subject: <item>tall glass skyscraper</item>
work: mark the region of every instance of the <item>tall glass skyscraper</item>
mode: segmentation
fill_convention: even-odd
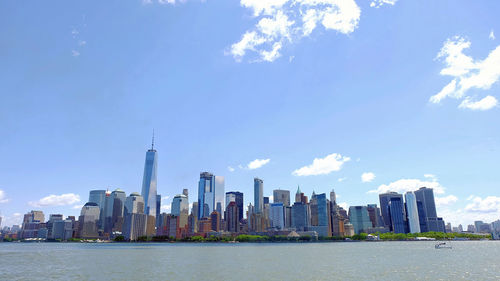
[[[409,231],[411,233],[420,233],[420,224],[418,210],[417,202],[416,197],[414,193],[410,191],[405,194],[406,204],[407,217],[408,221]]]
[[[144,213],[150,216],[156,217],[157,183],[157,152],[154,148],[154,136],[153,138],[152,147],[147,151],[146,155],[142,188],[142,192],[141,194],[144,199]]]
[[[238,221],[241,221],[243,218],[243,202],[244,202],[243,198],[243,193],[239,192],[226,192],[226,209],[231,202],[235,202],[238,209]]]
[[[99,230],[104,228],[105,216],[105,208],[106,194],[106,190],[91,190],[89,194],[89,198],[88,202],[96,203],[99,207],[100,211],[100,216],[98,222],[98,226]]]
[[[406,223],[404,209],[404,204],[402,198],[403,197],[394,197],[390,199],[389,204],[389,211],[391,218],[392,231],[395,233],[406,233]]]
[[[254,178],[254,207],[255,213],[262,213],[263,211],[264,206],[263,191],[263,180],[262,180],[258,178]]]
[[[225,209],[224,199],[224,177],[218,176],[214,176],[213,174],[206,172],[202,172],[200,176],[198,192],[198,219],[209,217],[211,213],[215,210],[222,216]]]

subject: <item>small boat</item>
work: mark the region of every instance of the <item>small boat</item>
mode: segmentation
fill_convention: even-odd
[[[440,243],[439,243],[435,245],[435,249],[452,249],[452,246],[451,245],[446,243],[447,242],[442,242]]]

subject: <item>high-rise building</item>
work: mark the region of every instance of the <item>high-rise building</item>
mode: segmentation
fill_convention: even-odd
[[[301,202],[295,202],[292,207],[292,227],[296,229],[298,231],[303,231],[309,226],[308,219],[308,206],[305,204]]]
[[[98,204],[93,202],[88,202],[82,207],[81,212],[79,219],[80,227],[79,226],[80,234],[80,238],[99,238],[98,229],[98,223],[100,216],[100,208]]]
[[[427,217],[426,215],[424,206],[422,202],[417,200],[417,208],[419,219],[420,232],[428,232],[427,221]]]
[[[392,226],[391,230],[395,233],[406,233],[406,224],[404,208],[404,203],[402,197],[392,197],[389,202],[389,211],[391,219],[391,226]]]
[[[229,232],[234,233],[238,233],[240,230],[239,207],[235,201],[232,201],[227,205],[226,210],[225,220],[226,222],[226,230]]]
[[[270,206],[270,223],[271,227],[279,230],[283,230],[285,228],[284,211],[284,204],[281,202],[277,203],[271,203]]]
[[[226,192],[226,208],[230,203],[231,202],[235,202],[237,206],[238,210],[238,221],[241,221],[243,218],[244,210],[243,212],[243,207],[244,199],[243,194],[244,193],[235,191],[233,192]]]
[[[384,193],[379,195],[380,204],[380,208],[382,216],[384,222],[384,226],[389,227],[387,228],[392,229],[391,214],[390,216],[389,209],[389,203],[392,197],[393,198],[400,198],[402,203],[403,201],[403,195],[396,192],[387,192],[389,193]]]
[[[350,206],[349,209],[349,220],[350,222],[353,226],[355,234],[359,234],[363,232],[366,232],[368,228],[369,229],[372,228],[372,223],[369,216],[367,207],[365,206]]]
[[[188,214],[189,210],[189,206],[188,197],[182,194],[177,194],[173,199],[171,205],[171,214],[177,216],[178,216],[182,213],[184,213]]]
[[[104,229],[106,233],[110,233],[114,231],[122,232],[123,223],[124,217],[124,209],[126,198],[126,193],[122,190],[118,188],[112,192],[106,194],[106,209],[105,207],[106,212],[105,227]]]
[[[126,198],[124,210],[124,215],[123,234],[126,240],[137,240],[138,237],[146,235],[147,222],[148,216],[144,212],[144,205],[145,207],[144,199],[139,193],[133,192]]]
[[[206,172],[202,172],[200,176],[198,191],[198,218],[209,217],[212,212],[216,210],[221,214],[224,210],[224,177],[220,176],[214,176],[213,174]]]
[[[417,202],[416,197],[414,193],[410,191],[405,194],[406,204],[406,211],[408,223],[409,231],[411,233],[420,233],[420,224],[418,210]]]
[[[337,204],[336,199],[336,194],[333,188],[332,191],[330,193],[330,202],[333,202],[334,206],[335,205]]]
[[[286,207],[290,206],[290,191],[288,190],[284,190],[278,189],[273,191],[273,202],[276,203],[283,203],[283,206]]]
[[[421,201],[426,215],[426,222],[428,231],[440,231],[444,232],[444,229],[441,224],[442,219],[437,217],[437,215],[434,196],[432,188],[422,187],[414,192],[417,201]]]
[[[89,198],[88,202],[92,202],[97,204],[99,206],[100,212],[100,216],[98,224],[98,228],[100,229],[104,229],[105,220],[106,214],[105,210],[106,194],[106,190],[91,190],[89,193]],[[50,229],[49,232],[50,234]]]
[[[220,229],[221,221],[221,214],[215,210],[210,214],[211,228],[211,230],[217,232],[219,232],[221,228]]]
[[[160,216],[161,208],[161,195],[159,194],[157,194],[156,199],[156,225],[158,228],[158,221]]]
[[[254,209],[255,213],[262,213],[263,211],[264,206],[263,191],[263,180],[262,180],[258,178],[254,178]]]
[[[154,134],[151,148],[146,153],[143,180],[142,186],[142,190],[141,194],[144,199],[144,212],[146,215],[156,217],[156,211],[157,189],[157,163],[158,159],[157,152],[154,148]]]
[[[369,216],[370,220],[372,223],[372,227],[374,228],[378,227],[382,227],[385,225],[382,218],[380,214],[380,210],[377,206],[377,204],[369,204],[367,205],[367,209]]]

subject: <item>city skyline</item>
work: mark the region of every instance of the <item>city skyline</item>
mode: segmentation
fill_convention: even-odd
[[[27,210],[42,210],[47,214],[79,215],[90,190],[121,189],[127,193],[142,192],[144,153],[148,146],[152,128],[156,130],[155,149],[159,148],[157,193],[162,195],[163,212],[184,188],[189,189],[189,203],[196,202],[200,171],[224,177],[224,191],[244,192],[245,206],[253,201],[254,177],[264,180],[263,197],[271,197],[275,189],[289,190],[293,197],[298,185],[306,195],[328,193],[333,187],[338,195],[337,203],[346,207],[378,202],[379,194],[394,191],[404,194],[424,186],[433,188],[438,216],[455,225],[467,225],[476,220],[493,221],[500,217],[499,175],[497,169],[500,152],[499,108],[497,102],[499,90],[499,42],[495,35],[500,29],[495,11],[500,8],[500,3],[476,1],[372,1],[348,0],[349,6],[336,6],[330,2],[316,1],[326,5],[293,4],[289,1],[212,1],[174,1],[174,5],[138,0],[125,3],[100,3],[97,11],[93,1],[82,3],[0,3],[0,18],[9,24],[0,25],[2,48],[0,123],[0,211],[3,225],[19,224]],[[337,22],[331,11],[337,9],[343,17]],[[149,206],[156,206],[158,200],[151,195]]]

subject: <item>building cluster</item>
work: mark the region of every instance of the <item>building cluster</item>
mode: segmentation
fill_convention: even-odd
[[[113,239],[122,235],[125,240],[133,241],[145,236],[165,236],[180,239],[193,236],[211,237],[234,236],[242,234],[302,236],[307,235],[317,237],[335,236],[342,237],[363,233],[387,232],[402,233],[416,233],[432,231],[441,232],[464,232],[461,225],[453,228],[437,215],[433,190],[425,187],[403,195],[395,192],[379,194],[379,204],[369,204],[365,206],[351,206],[346,210],[337,204],[335,192],[317,194],[313,191],[312,195],[309,199],[298,186],[293,203],[289,190],[273,189],[272,203],[264,194],[264,183],[262,179],[254,178],[254,187],[253,202],[244,208],[244,194],[237,191],[225,192],[224,177],[205,172],[200,174],[197,198],[190,207],[188,190],[184,189],[182,193],[174,197],[171,203],[170,213],[161,213],[161,196],[157,194],[157,153],[153,144],[146,154],[143,180],[141,193],[133,192],[127,196],[120,188],[111,192],[107,190],[90,190],[88,202],[82,207],[79,217],[69,216],[65,218],[60,214],[51,214],[47,222],[42,211],[32,211],[24,215],[22,226],[16,226],[4,229],[3,234],[13,238],[28,239],[32,238],[62,240],[73,238],[94,239]],[[500,220],[489,224],[478,221],[473,225],[469,225],[467,232],[485,232],[500,231]]]

